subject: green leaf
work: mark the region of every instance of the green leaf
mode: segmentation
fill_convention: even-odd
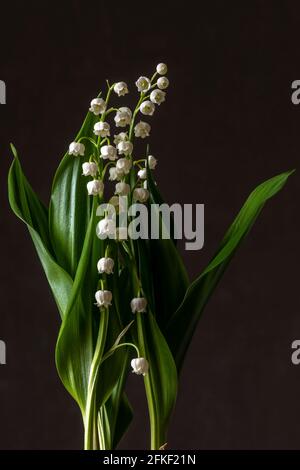
[[[35,194],[24,175],[17,154],[16,149],[12,145],[12,150],[14,154],[14,160],[9,171],[8,182],[8,193],[10,205],[13,211],[27,226],[49,283],[60,313],[62,317],[66,309],[73,282],[68,273],[58,265],[54,257],[48,230],[48,215],[47,210]]]
[[[60,377],[66,388],[80,406],[83,415],[86,401],[88,382],[90,368],[93,356],[95,339],[95,332],[99,323],[99,310],[94,304],[94,292],[96,291],[98,278],[96,267],[97,260],[101,257],[102,243],[95,239],[95,221],[96,199],[94,198],[93,208],[86,234],[83,248],[77,270],[71,295],[66,314],[63,320],[59,334],[56,347],[56,364]]]
[[[74,278],[82,250],[86,232],[90,217],[90,198],[87,193],[86,184],[86,179],[82,177],[82,163],[87,160],[94,150],[92,143],[87,140],[83,140],[84,144],[86,148],[84,157],[75,157],[66,153],[60,164],[54,177],[49,212],[49,228],[52,242],[58,263]],[[80,137],[93,135],[93,128],[96,118],[90,111],[86,117],[81,129],[75,139],[76,142]]]
[[[170,417],[176,401],[177,391],[177,369],[173,357],[166,341],[152,313],[150,311],[145,314],[137,314],[138,334],[140,351],[143,357],[147,358],[149,365],[149,372],[145,377],[145,385],[150,413],[150,419],[152,430],[156,430],[152,434],[152,438],[151,449],[157,449],[163,445],[167,439],[167,431]]]
[[[149,247],[150,253],[148,257],[151,261],[151,265],[143,269],[152,274],[154,290],[155,308],[157,313],[156,317],[159,325],[163,332],[169,320],[181,303],[186,292],[189,282],[187,273],[181,257],[172,239],[161,239],[155,240],[153,239],[149,240]],[[153,180],[152,172],[148,169],[148,188],[150,192],[150,204],[162,204],[163,201]],[[162,218],[160,216],[161,224],[163,224]]]
[[[231,226],[225,235],[217,252],[205,270],[197,279],[192,282],[187,291],[182,303],[170,319],[167,330],[167,339],[176,361],[178,371],[181,368],[185,354],[189,345],[201,314],[208,300],[241,242],[245,238],[264,206],[267,200],[274,196],[285,184],[288,178],[294,171],[283,173],[268,180],[259,185],[250,195]]]

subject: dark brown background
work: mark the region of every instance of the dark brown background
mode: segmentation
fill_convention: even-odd
[[[7,366],[0,366],[0,449],[78,449],[82,443],[82,429],[79,412],[57,377],[54,361],[54,347],[59,325],[59,318],[40,265],[25,227],[9,211],[6,193],[6,177],[11,157],[7,144],[12,140],[19,150],[25,170],[36,191],[47,201],[54,170],[81,123],[89,102],[105,84],[105,79],[124,80],[132,86],[138,75],[151,73],[158,61],[168,62],[171,85],[166,102],[153,117],[152,151],[159,159],[157,176],[167,201],[206,204],[205,246],[202,251],[183,254],[193,277],[208,263],[223,234],[252,188],[264,179],[298,166],[300,147],[300,108],[291,104],[291,81],[300,78],[300,7],[298,1],[213,1],[199,2],[200,12],[193,11],[193,2],[185,2],[179,7],[175,3],[82,1],[65,2],[6,2],[1,4],[0,55],[0,78],[7,83],[7,105],[0,107],[1,203],[0,338],[7,342]],[[300,448],[300,369],[290,363],[291,342],[300,336],[299,280],[299,177],[296,173],[282,192],[269,203],[226,274],[203,316],[188,355],[169,437],[170,447],[210,449]],[[121,448],[144,448],[147,437],[142,381],[133,375],[129,380],[130,395],[137,412],[130,432],[121,443]]]

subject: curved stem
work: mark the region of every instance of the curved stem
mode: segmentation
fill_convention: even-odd
[[[95,407],[95,395],[98,376],[98,371],[103,354],[107,334],[109,311],[107,308],[101,308],[102,318],[100,318],[98,336],[95,351],[91,365],[88,386],[87,398],[85,414],[85,433],[84,446],[85,450],[90,450],[97,449],[97,417],[98,413]]]
[[[161,431],[159,423],[159,418],[154,396],[151,377],[151,370],[144,378],[145,389],[147,400],[149,415],[150,424],[151,440],[151,450],[158,450],[165,441],[164,436],[161,435]],[[143,357],[147,358],[146,342],[145,339],[143,323],[143,313],[137,313],[137,323],[138,339],[140,352]]]

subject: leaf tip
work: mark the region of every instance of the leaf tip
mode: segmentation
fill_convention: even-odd
[[[10,143],[10,147],[13,154],[14,158],[18,158],[18,156],[16,148],[13,143]]]

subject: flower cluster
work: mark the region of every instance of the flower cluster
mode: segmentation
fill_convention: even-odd
[[[155,111],[166,99],[166,90],[170,83],[166,76],[167,70],[166,64],[159,63],[152,77],[140,76],[135,83],[137,90],[140,94],[136,107],[133,111],[126,106],[114,107],[109,106],[111,97],[113,93],[118,97],[122,97],[129,93],[128,85],[122,81],[109,85],[105,100],[100,96],[91,100],[89,111],[99,118],[93,128],[94,138],[82,136],[77,142],[72,142],[69,147],[69,154],[78,157],[83,157],[86,153],[85,140],[92,144],[92,151],[85,157],[89,158],[82,163],[82,175],[91,178],[87,184],[88,195],[99,198],[99,202],[103,202],[105,185],[104,178],[108,173],[108,180],[115,183],[114,194],[110,196],[109,203],[114,205],[119,211],[119,196],[127,197],[134,201],[144,204],[149,200],[149,192],[147,188],[147,169],[154,170],[157,164],[157,159],[152,155],[147,154],[144,158],[134,159],[134,140],[148,138],[151,131],[151,125],[144,121],[144,117],[153,116]],[[97,262],[97,269],[100,275],[99,288],[95,294],[96,304],[100,309],[109,309],[113,301],[113,295],[111,291],[106,289],[106,277],[114,274],[115,260],[106,255]],[[125,244],[126,233],[123,237],[122,228],[116,228],[116,221],[109,212],[98,222],[96,229],[97,236],[102,239],[115,233],[117,240]],[[142,296],[142,285],[137,295],[131,302],[132,313],[137,314],[147,312],[147,300]],[[131,365],[136,374],[147,375],[149,365],[145,358],[139,357],[132,360]],[[114,112],[113,122],[109,123],[106,119]],[[115,133],[112,129],[113,124],[116,129]],[[144,116],[139,120],[139,114]]]

